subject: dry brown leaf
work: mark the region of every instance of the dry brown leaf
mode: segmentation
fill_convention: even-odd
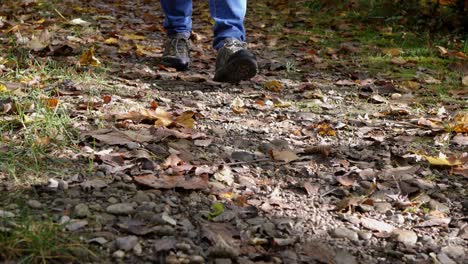
[[[337,175],[336,180],[341,184],[344,186],[352,186],[354,185],[356,181],[356,177],[350,174],[344,174],[346,175],[338,176]]]
[[[244,113],[248,110],[244,108],[245,106],[245,105],[243,101],[240,97],[236,97],[231,104],[231,109],[234,111],[232,112],[239,114]]]
[[[270,91],[275,92],[279,92],[284,89],[284,85],[280,82],[277,80],[270,80],[272,81],[267,81],[265,84],[265,88]]]
[[[160,176],[156,176],[152,174],[147,175],[137,176],[134,177],[134,181],[142,185],[158,189],[165,189],[182,188],[187,190],[191,190],[204,189],[208,188],[208,174],[201,174],[200,176],[188,177],[183,175],[171,176],[164,175]]]
[[[392,64],[399,65],[403,65],[407,63],[407,61],[400,57],[395,57],[390,60],[390,61]]]
[[[283,161],[288,163],[299,159],[299,156],[292,150],[272,150],[271,152],[271,156],[274,160]]]
[[[94,52],[94,47],[91,47],[91,48],[83,53],[79,61],[79,66],[89,66],[96,67],[100,66],[101,62],[95,57]]]
[[[440,152],[438,157],[423,155],[422,155],[431,165],[442,166],[453,166],[462,165],[468,161],[466,155],[463,159],[463,155],[461,158],[453,156],[449,157],[448,157],[444,154]]]
[[[175,123],[182,126],[182,127],[189,128],[193,128],[194,126],[195,121],[193,118],[193,117],[195,113],[191,111],[189,111],[182,113],[182,114],[175,118]]]
[[[177,156],[176,154],[173,154],[166,158],[166,159],[162,165],[163,168],[168,168],[173,167],[173,168],[178,166],[184,164],[184,161]]]

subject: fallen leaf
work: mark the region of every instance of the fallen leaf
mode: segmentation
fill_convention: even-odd
[[[184,161],[177,156],[176,154],[173,154],[166,158],[166,159],[164,163],[162,164],[163,168],[177,167],[178,166],[185,163],[184,162]]]
[[[337,176],[336,179],[341,185],[346,186],[352,186],[354,185],[356,181],[356,177],[351,174],[346,174],[341,176]]]
[[[182,126],[182,127],[189,128],[193,128],[194,126],[195,121],[193,118],[193,117],[195,113],[191,111],[189,111],[182,113],[182,114],[175,118],[175,123]]]
[[[404,52],[401,49],[397,48],[386,48],[381,51],[386,55],[393,56],[398,56],[402,54]]]
[[[468,86],[468,75],[467,75],[463,77],[462,80],[462,85],[467,86]]]
[[[395,57],[390,60],[390,61],[392,64],[399,65],[403,65],[407,63],[408,62],[401,57]]]
[[[89,26],[91,23],[84,20],[80,18],[75,18],[77,19],[74,19],[70,21],[69,20],[69,24],[74,25],[85,26]]]
[[[466,113],[461,113],[457,114],[454,118],[454,121],[449,125],[450,129],[457,133],[468,133],[468,112],[464,112]]]
[[[223,203],[217,202],[218,203],[214,203],[211,208],[211,211],[208,216],[208,220],[211,220],[215,217],[221,215],[224,211],[225,210],[224,205]]]
[[[421,155],[432,165],[441,166],[453,166],[462,165],[464,162],[462,160],[458,159],[455,157],[448,158],[446,155],[441,152],[440,152],[438,157],[429,156],[425,155]]]
[[[270,91],[274,92],[278,92],[284,89],[284,85],[280,82],[277,80],[272,80],[265,83],[265,88]]]
[[[232,170],[227,166],[223,166],[223,168],[215,173],[214,173],[213,177],[217,180],[225,183],[229,186],[231,186],[234,182],[234,178]]]
[[[240,97],[236,97],[231,104],[231,109],[232,109],[234,113],[240,114],[241,113],[245,113],[247,111],[244,107],[245,105],[243,101]]]
[[[104,104],[107,104],[111,102],[112,98],[110,95],[105,95],[102,97]]]
[[[79,61],[79,65],[82,66],[89,66],[96,67],[100,66],[101,62],[95,57],[94,52],[94,47],[91,47],[91,48],[83,53]]]
[[[352,86],[357,84],[351,80],[339,80],[335,82],[336,85],[343,86]]]
[[[165,175],[157,176],[151,174],[147,174],[149,175],[134,176],[134,181],[142,185],[158,189],[165,189],[182,188],[187,190],[191,190],[204,189],[208,188],[208,174],[203,174],[199,176],[190,177],[182,175],[172,176]]]
[[[45,106],[50,109],[53,109],[57,107],[59,102],[59,99],[57,98],[43,98],[42,101],[44,105]]]
[[[272,150],[271,151],[271,157],[275,160],[279,161],[283,161],[287,163],[297,160],[300,158],[293,150],[278,150],[274,149]]]

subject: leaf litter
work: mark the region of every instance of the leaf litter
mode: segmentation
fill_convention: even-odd
[[[161,57],[163,33],[156,4],[145,1],[135,1],[130,4],[101,1],[84,5],[71,1],[72,7],[62,10],[66,19],[50,15],[52,27],[37,22],[37,16],[22,16],[23,23],[12,16],[0,19],[0,31],[13,37],[15,41],[39,60],[52,59],[89,76],[108,70],[113,76],[102,82],[51,81],[41,75],[0,83],[0,123],[18,121],[20,128],[39,120],[41,106],[29,104],[23,100],[33,87],[55,90],[40,100],[51,112],[70,111],[78,134],[79,153],[59,155],[72,157],[73,164],[85,164],[90,168],[74,174],[67,181],[68,187],[59,186],[40,199],[60,217],[68,216],[69,207],[65,187],[72,194],[77,190],[76,200],[87,205],[97,219],[73,232],[94,230],[90,238],[104,237],[111,242],[123,232],[138,236],[138,243],[123,255],[128,262],[159,261],[178,263],[231,259],[240,263],[261,260],[338,263],[340,257],[349,263],[381,258],[394,259],[378,249],[390,244],[397,255],[423,262],[426,252],[440,252],[433,244],[448,246],[446,230],[463,232],[465,204],[463,186],[466,182],[466,113],[460,111],[459,105],[443,102],[433,107],[418,98],[444,79],[424,69],[411,80],[393,79],[384,75],[372,76],[356,63],[355,57],[366,52],[367,47],[345,36],[351,31],[349,23],[332,27],[332,32],[341,31],[344,39],[336,47],[320,47],[327,36],[309,34],[289,25],[279,28],[271,22],[271,17],[282,16],[281,12],[267,8],[264,0],[252,3],[252,13],[266,19],[264,23],[247,23],[252,36],[251,44],[265,68],[261,76],[236,86],[210,82],[215,53],[209,49],[211,32],[205,3],[194,3],[205,7],[195,10],[193,66],[189,73],[178,73],[172,69],[151,64],[152,59]],[[415,66],[402,48],[386,48],[381,51],[388,56],[391,70],[398,71]],[[412,230],[417,233],[421,245],[409,250],[389,235],[395,228]],[[14,134],[1,134],[0,152],[7,152],[17,139]],[[302,12],[286,1],[271,1],[285,12]],[[17,71],[8,59],[0,58],[0,73]],[[38,136],[35,143],[59,151],[48,136]],[[441,56],[457,60],[464,56],[440,47]],[[39,7],[35,1],[23,1],[26,14]],[[347,231],[338,238],[332,236],[334,227],[345,227]],[[449,239],[457,245],[466,246],[466,240],[455,235]],[[308,40],[292,43],[286,36],[292,33]],[[98,207],[112,205],[117,215],[106,214]],[[119,251],[109,248],[109,258],[121,256]],[[290,16],[291,25],[298,23],[300,16]],[[350,240],[359,231],[359,244]],[[453,92],[454,98],[463,98],[463,92]],[[23,121],[18,112],[27,114]],[[465,75],[458,83],[465,85]],[[436,140],[441,134],[447,140]],[[337,248],[347,248],[344,254]]]

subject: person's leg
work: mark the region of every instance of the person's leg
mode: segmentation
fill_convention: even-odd
[[[169,37],[178,33],[182,33],[187,34],[187,37],[189,37],[191,31],[192,25],[192,0],[160,0],[161,4],[165,17],[164,23],[164,27]]]
[[[161,4],[164,14],[165,14],[164,27],[167,33],[168,38],[164,47],[164,53],[161,59],[161,63],[166,66],[175,68],[178,70],[186,70],[190,64],[189,45],[189,39],[192,26],[192,0],[161,0]]]
[[[210,0],[210,10],[212,18],[215,22],[214,29],[214,36],[213,45],[216,50],[220,49],[223,45],[223,40],[227,38],[232,38],[237,39],[241,41],[245,41],[245,37],[244,20],[246,13],[247,4],[247,0]]]
[[[216,69],[214,79],[216,81],[222,82],[237,83],[243,80],[247,80],[253,77],[257,74],[257,64],[255,56],[251,52],[247,50],[247,46],[245,42],[245,37],[244,21],[247,5],[247,0],[210,0],[210,9],[212,17],[215,21],[213,46],[218,52],[216,63]]]

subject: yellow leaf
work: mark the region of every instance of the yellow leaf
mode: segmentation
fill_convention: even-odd
[[[112,37],[107,39],[103,42],[106,44],[111,45],[118,45],[118,41],[119,43],[118,39],[114,38],[113,39]]]
[[[387,48],[382,50],[384,54],[391,56],[399,56],[404,52],[401,49],[397,48]]]
[[[461,113],[456,116],[455,115],[454,122],[451,127],[456,133],[468,133],[468,112],[464,113]]]
[[[158,108],[154,111],[156,118],[157,116],[157,120],[154,125],[156,126],[154,127],[167,127],[171,125],[174,121],[173,115],[164,110],[160,108]]]
[[[442,153],[439,153],[439,156],[437,157],[422,155],[431,165],[442,166],[454,166],[461,165],[463,164],[461,160],[455,159],[448,159],[447,156]]]
[[[146,37],[141,35],[137,35],[132,33],[133,34],[127,34],[123,35],[123,39],[124,38],[128,40],[142,40],[146,39]]]
[[[282,83],[276,80],[272,80],[265,83],[265,88],[270,91],[274,92],[278,92],[282,90],[284,87]]]
[[[176,117],[175,122],[176,123],[186,128],[193,128],[194,126],[195,120],[193,119],[194,113],[195,112],[189,111],[182,113],[180,116]]]
[[[94,47],[91,47],[91,48],[83,53],[80,59],[79,64],[81,66],[90,66],[97,67],[102,63],[95,57],[94,52]]]
[[[7,86],[1,83],[0,84],[0,93],[4,93],[8,91],[7,87],[5,87]]]

